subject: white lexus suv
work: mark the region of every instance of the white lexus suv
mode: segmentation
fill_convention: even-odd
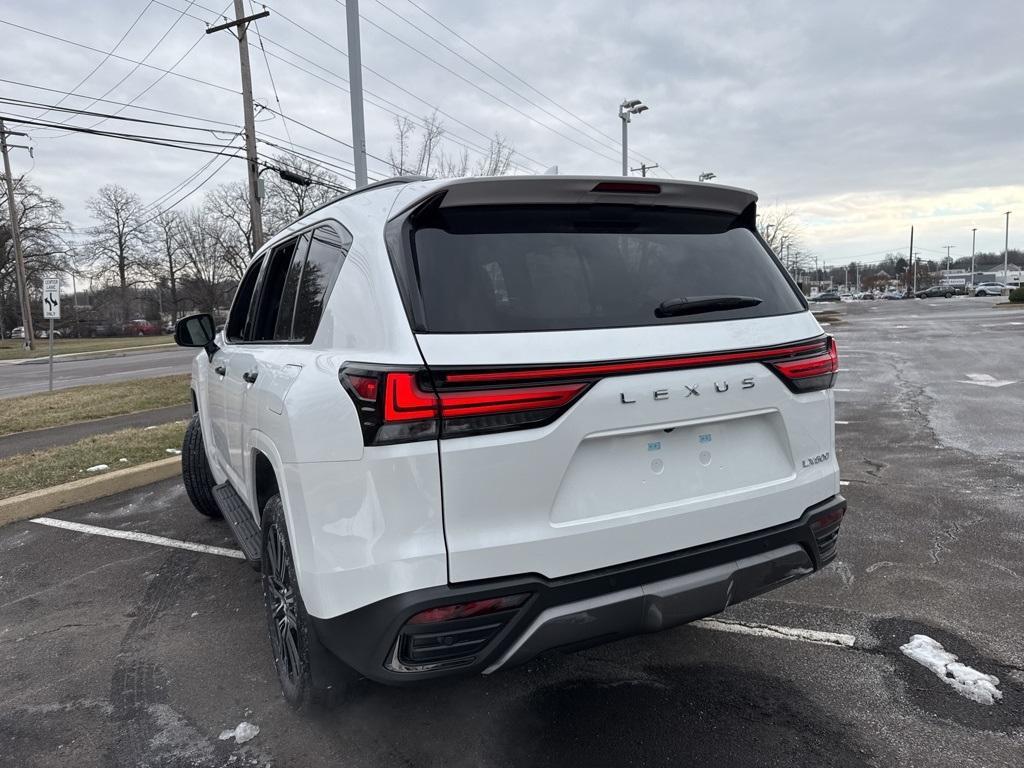
[[[673,181],[547,176],[438,180],[405,177],[374,184],[308,214],[266,243],[249,265],[220,334],[208,314],[186,317],[175,330],[178,344],[203,348],[194,361],[191,386],[194,410],[182,453],[184,483],[199,512],[226,518],[247,558],[260,569],[274,661],[286,698],[294,705],[335,700],[357,676],[393,685],[505,669],[552,648],[575,648],[684,624],[818,570],[832,559],[846,503],[841,495],[834,443],[835,342],[818,325],[799,290],[755,230],[756,195],[743,189]]]

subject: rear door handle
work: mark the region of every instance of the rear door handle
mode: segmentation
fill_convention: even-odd
[[[258,371],[256,370],[244,372],[242,375],[243,380],[248,383],[251,384],[255,383],[258,377]]]
[[[224,365],[219,365],[214,368],[215,373],[221,376],[226,376],[226,369]]]

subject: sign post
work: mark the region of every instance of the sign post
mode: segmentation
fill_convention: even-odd
[[[53,392],[53,351],[54,319],[60,319],[60,286],[61,280],[57,278],[43,278],[43,318],[49,320],[48,338],[49,358],[49,391]]]

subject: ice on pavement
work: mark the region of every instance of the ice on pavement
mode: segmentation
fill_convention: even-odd
[[[904,654],[932,671],[961,695],[980,704],[991,705],[997,700],[1002,699],[1002,692],[996,687],[1001,683],[997,677],[980,672],[959,662],[957,656],[945,650],[941,644],[928,636],[916,634],[911,636],[910,641],[899,648]]]
[[[245,743],[255,737],[260,731],[259,727],[243,720],[236,728],[222,731],[219,736],[219,740],[226,740],[233,737],[237,744]]]
[[[95,472],[107,470],[109,469],[109,465],[105,464],[99,464],[86,468],[85,472]]]

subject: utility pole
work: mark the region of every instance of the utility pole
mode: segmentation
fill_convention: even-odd
[[[917,290],[917,277],[919,258],[919,252],[912,252],[911,257],[913,264],[913,292],[916,296]]]
[[[355,185],[356,189],[366,186],[368,181],[367,174],[366,148],[363,106],[362,75],[358,0],[346,0],[346,11],[350,97],[353,143]]]
[[[26,136],[26,133],[10,132],[6,131],[2,120],[0,120],[0,152],[3,156],[4,172],[6,182],[8,206],[10,218],[11,233],[14,246],[17,284],[24,334],[23,347],[28,350],[33,349],[33,329],[24,262],[21,244],[12,173],[8,153],[7,136]]]
[[[241,73],[245,138],[248,176],[250,214],[253,248],[254,252],[263,245],[262,209],[258,185],[259,181],[258,155],[257,154],[249,52],[247,38],[247,27],[250,22],[271,15],[268,10],[245,17],[242,0],[234,0],[235,20],[206,28],[206,34],[233,28],[238,41]]]
[[[908,253],[909,258],[913,261],[914,255],[914,245],[913,247],[914,239],[914,228],[912,224],[910,234],[910,245]]]
[[[1009,219],[1011,211],[1005,212],[1006,220],[1005,234],[1004,255],[1004,269],[1003,278],[1006,284],[1009,288],[1008,262],[1008,241]]]
[[[973,288],[975,284],[975,253],[976,233],[977,229],[975,226],[972,230],[972,243],[971,266],[971,287]]]
[[[647,170],[652,170],[659,167],[658,164],[649,165],[642,163],[640,167],[636,168],[630,169],[630,172],[642,171],[641,172],[642,177],[647,177]]]
[[[947,274],[947,279],[949,278],[949,274],[951,266],[951,260],[950,249],[955,245],[945,245],[947,252],[947,266],[946,270]]]

